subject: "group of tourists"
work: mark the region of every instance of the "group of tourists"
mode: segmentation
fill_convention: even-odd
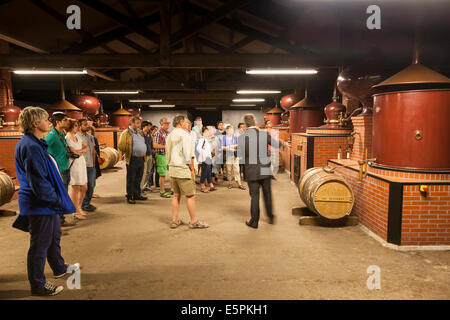
[[[233,126],[225,127],[221,121],[217,127],[203,127],[200,118],[196,119],[195,126],[183,115],[175,116],[172,123],[174,129],[169,133],[170,123],[166,117],[160,120],[160,129],[138,117],[131,117],[128,128],[121,133],[119,147],[126,162],[127,174],[127,201],[131,204],[147,199],[143,194],[143,190],[148,190],[159,181],[160,197],[171,198],[172,218],[169,227],[173,229],[185,224],[179,216],[180,197],[185,196],[190,219],[188,226],[193,229],[209,228],[208,223],[198,220],[195,207],[196,179],[200,169],[200,181],[202,192],[214,191],[219,172],[225,172],[230,189],[234,178],[240,189],[246,190],[241,181],[241,169],[243,166],[251,198],[250,219],[244,223],[251,228],[258,228],[260,212],[259,204],[260,190],[262,188],[268,221],[272,225],[275,220],[272,207],[271,183],[272,173],[269,148],[277,149],[281,142],[271,137],[269,133],[257,127],[254,115],[246,114],[235,136]],[[63,113],[53,113],[50,124],[48,113],[40,107],[26,107],[19,116],[19,126],[24,135],[17,144],[15,152],[15,164],[20,185],[18,202],[20,214],[12,226],[30,233],[31,237],[27,260],[28,278],[30,282],[32,295],[47,296],[57,294],[64,289],[47,281],[44,272],[45,262],[49,263],[55,278],[62,277],[71,271],[81,268],[80,263],[66,264],[61,255],[61,227],[70,223],[63,218],[73,214],[78,219],[86,219],[87,213],[96,209],[91,203],[96,179],[99,174],[97,157],[99,153],[98,142],[95,137],[95,129],[91,127],[88,119],[71,120]],[[167,191],[164,186],[167,173],[170,177],[171,190]],[[70,197],[68,191],[70,185],[71,189]]]

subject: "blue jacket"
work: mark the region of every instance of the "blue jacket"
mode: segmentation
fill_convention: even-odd
[[[44,139],[39,140],[32,134],[25,134],[16,145],[15,154],[15,163],[18,180],[20,184],[19,195],[18,200],[19,204],[20,216],[33,215],[70,214],[75,212],[76,210],[62,182],[59,172],[47,151],[47,144]]]

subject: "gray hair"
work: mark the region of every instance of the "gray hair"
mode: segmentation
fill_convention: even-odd
[[[167,119],[168,118],[164,117],[162,118],[161,118],[159,122],[160,124],[161,126],[166,118]]]
[[[29,106],[25,108],[24,108],[20,114],[18,120],[20,133],[21,132],[25,134],[33,133],[34,129],[35,129],[34,124],[34,123],[39,122],[44,119],[48,119],[48,115],[47,111],[42,108],[38,107]]]
[[[244,122],[247,126],[248,127],[255,126],[256,124],[255,116],[252,114],[246,114],[244,117]]]
[[[180,124],[180,122],[182,122],[185,118],[185,116],[183,115],[176,115],[173,120],[173,126],[174,128]]]

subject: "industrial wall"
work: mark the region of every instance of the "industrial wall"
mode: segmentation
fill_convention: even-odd
[[[185,110],[165,110],[161,111],[157,110],[154,111],[152,110],[148,111],[142,111],[141,114],[144,120],[150,121],[154,125],[160,127],[160,123],[159,122],[162,117],[167,117],[168,119],[171,123],[169,130],[170,132],[173,128],[172,125],[172,121],[174,117],[178,114],[182,115],[187,116],[187,111]]]
[[[236,128],[239,123],[242,122],[245,114],[250,113],[254,114],[256,118],[257,124],[263,124],[264,122],[264,116],[265,114],[260,110],[223,110],[222,113],[222,120],[224,123],[228,123],[232,125]]]

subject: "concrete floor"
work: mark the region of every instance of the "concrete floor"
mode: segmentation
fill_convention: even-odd
[[[211,228],[203,230],[191,230],[186,225],[172,231],[168,225],[171,215],[170,200],[161,198],[155,193],[149,194],[150,200],[133,205],[125,203],[125,169],[106,172],[97,182],[96,192],[102,197],[93,201],[98,210],[69,230],[69,234],[62,239],[62,253],[67,262],[81,262],[81,290],[66,290],[52,299],[450,299],[450,251],[424,251],[400,252],[386,248],[363,232],[360,227],[330,228],[298,225],[298,216],[291,216],[291,207],[301,205],[296,188],[290,183],[286,174],[279,174],[273,184],[273,191],[277,224],[268,225],[263,209],[259,230],[250,229],[243,223],[249,216],[249,192],[236,189],[229,190],[222,186],[214,193],[206,194],[200,193],[197,197],[197,209],[199,218],[210,223]],[[26,258],[29,242],[29,235],[10,227],[15,217],[0,217],[0,299],[41,299],[30,297],[26,271]],[[381,268],[381,290],[368,290],[366,283],[369,276],[366,270],[372,264]],[[17,209],[17,200],[5,205],[2,209]],[[181,217],[188,222],[188,216],[183,199]],[[55,283],[65,285],[65,279],[51,280]],[[51,272],[47,264],[46,273],[50,278]]]

